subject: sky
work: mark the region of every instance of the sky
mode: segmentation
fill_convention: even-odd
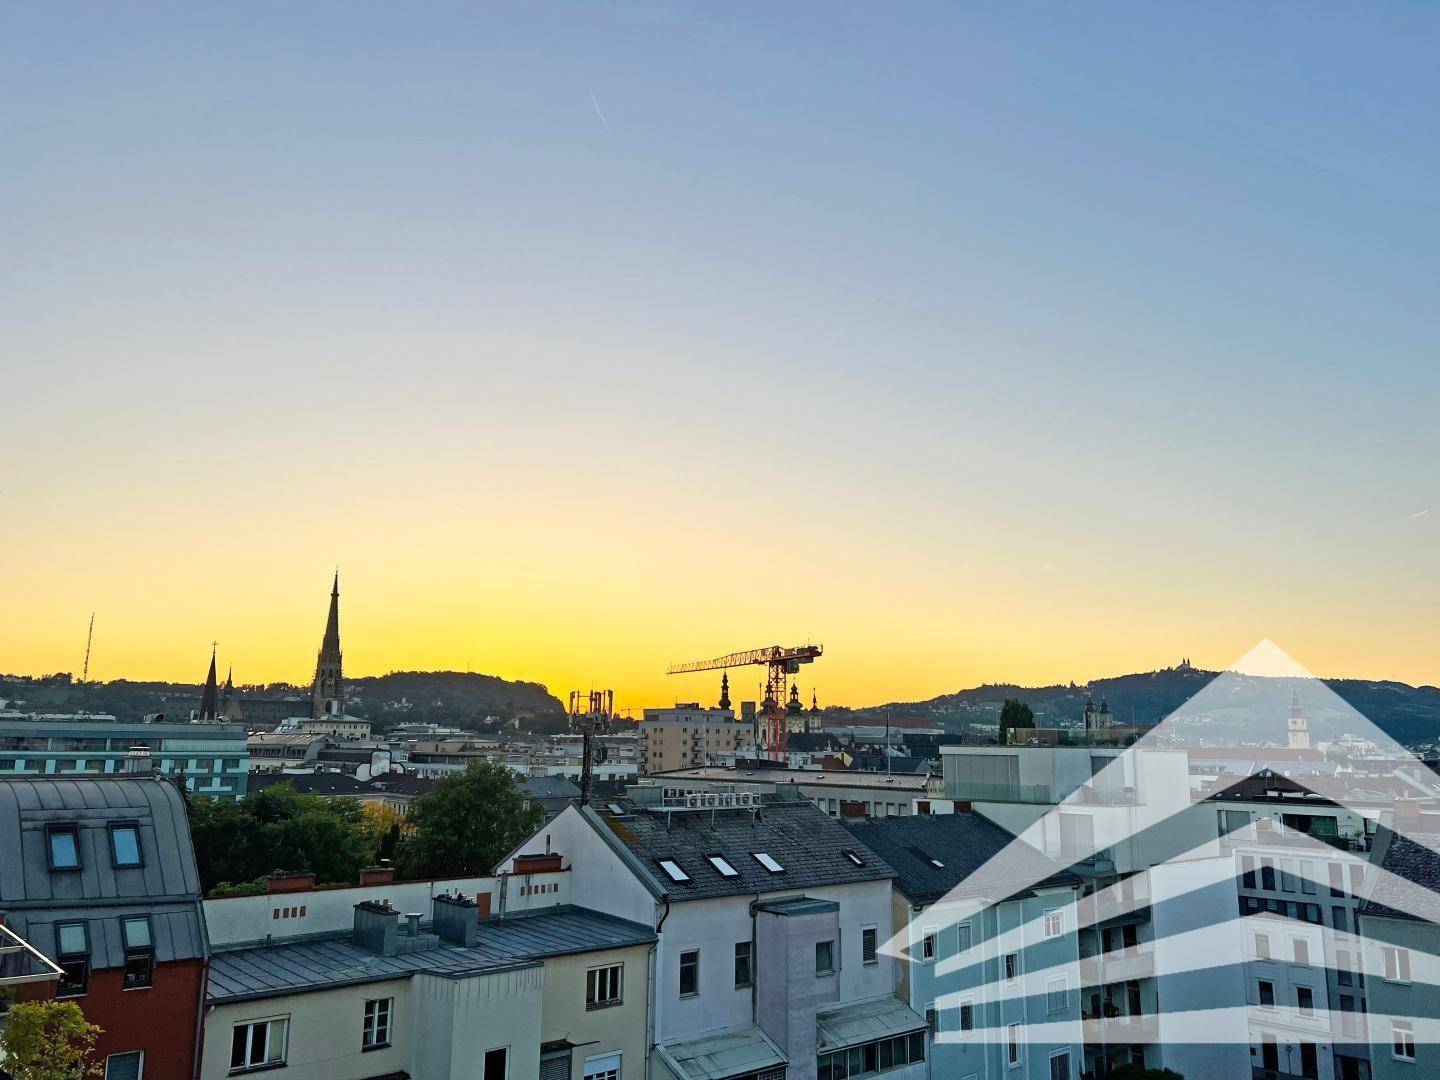
[[[1440,258],[1439,9],[1414,4],[604,5],[350,4],[0,6],[0,672],[80,671],[89,614],[96,612],[92,677],[202,679],[212,639],[239,682],[311,679],[333,569],[340,566],[346,672],[452,668],[544,682],[555,692],[611,686],[623,708],[714,697],[715,675],[665,676],[666,664],[774,644],[821,641],[826,653],[799,681],[824,704],[917,699],[985,682],[1049,683],[1192,662],[1219,669],[1268,637],[1315,673],[1440,682],[1436,421]]]

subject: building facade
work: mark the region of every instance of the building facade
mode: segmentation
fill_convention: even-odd
[[[653,774],[689,767],[733,763],[737,754],[750,750],[755,744],[754,724],[736,718],[733,710],[727,707],[706,708],[696,703],[666,708],[646,709],[639,727],[642,764],[644,773]]]
[[[38,983],[23,996],[49,996],[78,1003],[87,1020],[101,1028],[95,1058],[106,1080],[191,1078],[195,1065],[208,950],[199,886],[183,803],[174,783],[148,776],[90,779],[0,781],[0,883],[0,912],[7,927],[49,958],[62,974],[54,983]]]

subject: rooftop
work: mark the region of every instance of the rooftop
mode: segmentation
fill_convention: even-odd
[[[893,774],[801,769],[733,769],[713,766],[688,768],[655,774],[650,778],[662,784],[669,778],[744,784],[766,783],[779,785],[788,784],[866,789],[890,789],[924,793],[926,789],[926,776],[918,774]]]
[[[223,1004],[331,988],[404,978],[420,973],[465,976],[542,962],[545,958],[646,944],[657,939],[650,928],[584,908],[564,906],[541,912],[516,914],[480,922],[476,946],[444,945],[385,957],[355,945],[351,933],[278,945],[216,950],[212,957],[208,989],[210,1004]]]
[[[956,888],[1014,841],[1012,834],[977,813],[962,813],[840,821],[841,826],[866,848],[883,858],[896,872],[894,887],[913,903],[932,904]],[[1007,878],[1013,880],[1019,893],[1028,891],[1036,880],[1043,885],[1078,885],[1080,880],[1059,863],[1022,844],[1006,854]],[[986,881],[986,894],[993,892],[994,882]]]
[[[800,890],[820,886],[887,880],[894,876],[893,870],[872,852],[857,849],[855,841],[840,825],[806,800],[764,803],[753,809],[734,808],[668,813],[624,803],[615,804],[622,812],[584,808],[580,811],[629,858],[633,870],[655,895],[681,900]]]
[[[1407,832],[1424,837],[1428,844],[1388,829],[1382,829],[1376,839],[1371,861],[1400,880],[1378,876],[1372,889],[1360,908],[1363,914],[1405,919],[1417,919],[1414,914],[1388,906],[1406,899],[1413,908],[1418,899],[1435,913],[1431,921],[1440,921],[1440,852],[1440,814],[1421,814],[1402,824]],[[1405,883],[1428,890],[1430,896],[1406,888]]]

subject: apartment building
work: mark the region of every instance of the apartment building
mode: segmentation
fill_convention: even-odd
[[[303,733],[328,735],[347,740],[360,740],[369,739],[371,734],[371,721],[346,714],[326,714],[316,718],[303,718],[294,721],[295,726]]]
[[[247,789],[248,753],[244,728],[229,724],[139,723],[93,720],[25,718],[0,720],[0,778],[53,776],[58,777],[107,776],[122,772],[132,749],[147,750],[155,771],[164,776],[183,777],[187,789],[195,794],[224,798],[241,798]]]
[[[695,702],[668,708],[646,709],[639,727],[641,763],[644,773],[653,774],[699,766],[733,764],[737,754],[751,750],[755,744],[754,723],[737,718],[731,708],[705,708]]]
[[[1082,1042],[1033,1037],[1034,1025],[1052,1026],[1081,1020],[1080,941],[1075,914],[1082,879],[1035,851],[1016,855],[1016,874],[1036,883],[1001,899],[969,890],[965,882],[985,863],[1009,849],[1014,837],[977,813],[961,812],[943,815],[843,821],[846,831],[894,868],[893,923],[908,961],[899,965],[899,994],[926,1018],[932,1035],[931,1068],[933,1077],[1008,1076],[1020,1080],[1077,1080],[1083,1059]]]
[[[1086,1023],[1082,1070],[1098,1077],[1126,1063],[1172,1069],[1191,1080],[1225,1080],[1251,1069],[1245,978],[1233,856],[1220,850],[1213,808],[1192,806],[1185,750],[1106,746],[994,747],[941,746],[944,798],[995,822],[1020,841],[1067,866],[1083,880],[1076,912],[1082,977],[1081,1016]],[[1005,887],[1002,873],[1009,860],[985,866],[967,883],[977,889]]]
[[[797,792],[831,817],[876,817],[907,816],[916,812],[916,802],[928,800],[928,776],[918,773],[853,772],[848,770],[697,767],[656,774],[649,778],[672,794],[745,792],[763,796]]]
[[[655,1080],[832,1080],[883,1074],[899,1080],[921,1080],[929,1075],[925,1021],[895,991],[894,961],[877,947],[892,934],[891,868],[812,804],[796,795],[764,801],[750,794],[697,794],[667,797],[657,784],[631,787],[629,797],[604,808],[571,806],[519,848],[515,860],[553,850],[563,852],[575,891],[611,915],[654,928],[657,937],[648,1065]]]
[[[507,875],[443,881],[393,882],[387,872],[371,872],[355,887],[315,889],[309,880],[276,880],[269,895],[208,900],[205,905],[215,951],[208,990],[201,1077],[222,1078],[263,1070],[299,1080],[370,1077],[446,1080],[461,1076],[484,1080],[618,1080],[643,1076],[652,928],[571,904],[571,876],[554,856],[521,859]]]
[[[1436,1004],[1440,997],[1440,852],[1440,813],[1398,812],[1393,828],[1380,829],[1372,851],[1372,868],[1378,872],[1357,913],[1364,944],[1364,976],[1371,1019],[1371,1075],[1374,1080],[1415,1080],[1440,1074],[1440,1046],[1435,1029]]]
[[[183,803],[174,783],[151,776],[0,780],[0,913],[7,928],[45,956],[60,973],[54,981],[38,980],[23,996],[52,996],[77,1003],[89,1021],[102,1029],[95,1054],[105,1080],[182,1080],[193,1075],[208,951],[199,886]]]

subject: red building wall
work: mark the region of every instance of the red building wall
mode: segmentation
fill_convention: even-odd
[[[151,987],[124,991],[122,969],[91,970],[86,995],[67,999],[79,1005],[89,1022],[103,1029],[96,1046],[95,1060],[102,1068],[107,1055],[138,1050],[144,1051],[143,1080],[189,1080],[196,1075],[197,1025],[205,978],[205,963],[199,960],[156,964]],[[54,996],[54,984],[47,983],[19,996],[29,999]]]

